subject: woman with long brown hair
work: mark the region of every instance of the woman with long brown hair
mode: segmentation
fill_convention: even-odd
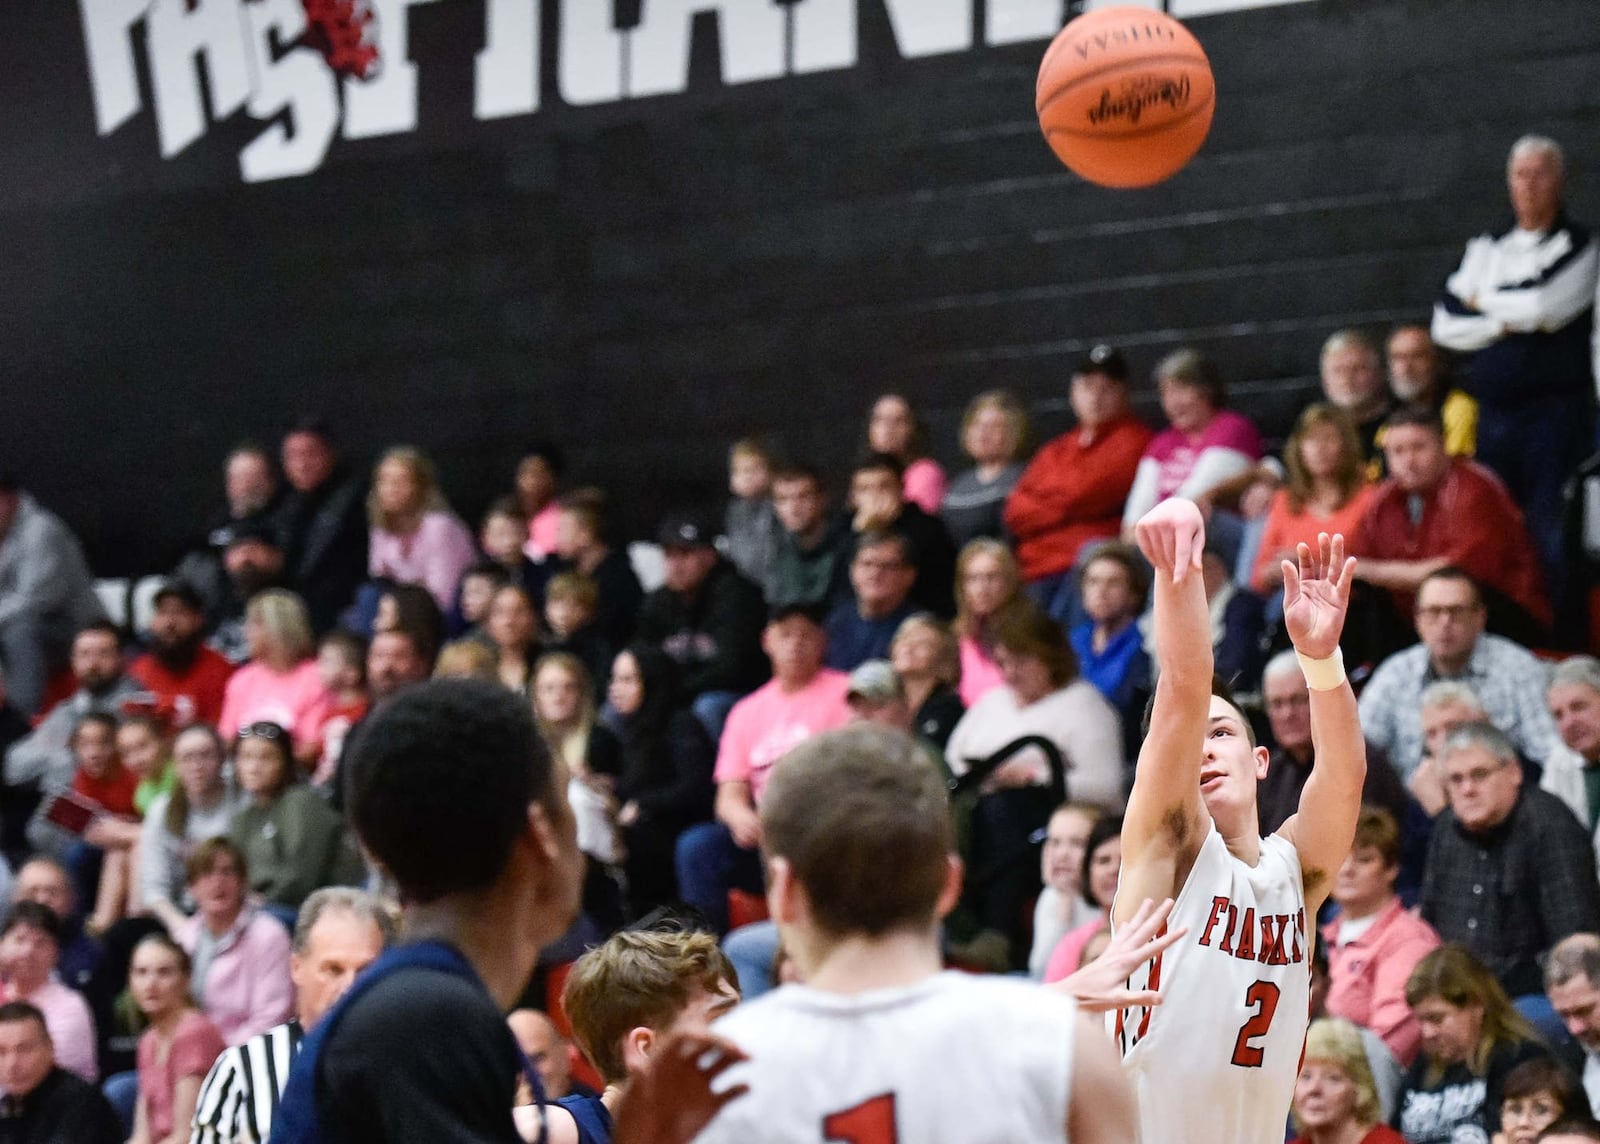
[[[968,708],[1003,681],[994,653],[994,631],[1011,616],[1031,610],[1032,605],[1023,592],[1020,569],[1010,549],[1000,541],[982,538],[969,542],[959,554],[955,568],[957,614],[952,626],[959,642],[960,666],[959,694]]]

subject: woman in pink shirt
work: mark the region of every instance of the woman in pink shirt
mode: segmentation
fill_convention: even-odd
[[[869,451],[893,456],[903,467],[903,491],[905,497],[931,515],[938,515],[944,499],[947,482],[944,470],[927,455],[925,428],[905,397],[897,394],[886,394],[875,402],[869,419],[867,441]]]
[[[198,846],[187,862],[188,888],[197,906],[196,914],[182,922],[174,936],[201,969],[201,976],[192,982],[192,990],[228,1045],[237,1045],[287,1020],[293,1013],[293,989],[289,974],[290,942],[288,931],[279,920],[246,904],[248,878],[244,856],[228,838],[214,837]]]
[[[994,659],[993,631],[1004,617],[1030,606],[1023,593],[1020,570],[1011,550],[999,540],[981,538],[970,542],[960,552],[956,568],[957,613],[953,628],[959,640],[960,662],[959,692],[963,703],[969,708],[986,693],[1003,682],[1001,672]]]
[[[1122,858],[1120,835],[1122,824],[1122,816],[1107,816],[1099,819],[1091,826],[1085,849],[1079,879],[1083,901],[1098,911],[1099,916],[1068,932],[1058,942],[1045,967],[1043,979],[1046,983],[1060,981],[1081,967],[1085,949],[1096,934],[1107,928],[1111,905],[1116,893]]]
[[[516,499],[528,521],[528,536],[523,551],[528,558],[537,562],[545,559],[555,552],[560,512],[558,492],[560,478],[564,470],[564,453],[553,443],[541,442],[526,449],[518,462],[514,479]]]
[[[268,721],[291,729],[297,743],[315,741],[317,708],[325,692],[315,657],[315,644],[306,607],[297,594],[281,589],[272,589],[253,596],[246,608],[245,634],[251,661],[236,671],[226,685],[219,730],[225,739],[231,739],[242,725]]]
[[[434,465],[423,453],[413,447],[403,446],[387,450],[376,467],[367,506],[370,524],[369,573],[376,578],[426,586],[443,611],[452,607],[459,577],[476,558],[477,550],[472,532],[450,508],[439,488]]]
[[[1340,915],[1321,930],[1330,967],[1326,1011],[1377,1033],[1402,1065],[1409,1067],[1419,1048],[1421,1031],[1406,997],[1406,983],[1418,963],[1441,943],[1439,937],[1428,924],[1405,909],[1394,889],[1399,870],[1400,832],[1392,814],[1367,806],[1359,817],[1352,849],[1338,872],[1330,898],[1340,907]]]
[[[190,999],[191,962],[188,954],[163,932],[144,937],[134,948],[129,973],[129,991],[150,1024],[137,1043],[138,1096],[131,1144],[166,1144],[185,1139],[198,1102],[200,1084],[226,1046],[218,1030]]]
[[[1359,435],[1348,414],[1330,403],[1316,403],[1303,410],[1284,449],[1283,458],[1288,474],[1287,486],[1272,495],[1250,584],[1259,593],[1275,593],[1282,585],[1281,560],[1292,557],[1299,542],[1315,543],[1319,533],[1353,535],[1372,499],[1373,486],[1367,480]]]

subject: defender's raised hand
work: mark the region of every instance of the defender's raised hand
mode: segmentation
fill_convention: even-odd
[[[1198,507],[1191,501],[1179,498],[1170,498],[1153,507],[1135,526],[1135,535],[1141,550],[1159,574],[1168,574],[1174,583],[1180,582],[1190,569],[1200,569],[1205,540],[1204,520]]]
[[[1299,544],[1296,563],[1285,559],[1281,565],[1284,577],[1284,623],[1295,649],[1308,659],[1324,659],[1333,655],[1337,649],[1344,624],[1357,562],[1354,557],[1345,558],[1343,535],[1321,533],[1315,551],[1305,543]]]

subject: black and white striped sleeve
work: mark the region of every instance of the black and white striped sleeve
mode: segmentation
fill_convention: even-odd
[[[271,1123],[300,1040],[300,1027],[292,1022],[274,1028],[222,1053],[201,1085],[189,1144],[262,1144],[270,1137]]]

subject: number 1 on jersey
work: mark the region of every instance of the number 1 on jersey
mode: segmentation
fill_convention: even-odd
[[[869,1099],[846,1110],[826,1116],[823,1123],[824,1140],[850,1144],[897,1144],[897,1135],[894,1093],[886,1093]]]
[[[1262,1066],[1264,1055],[1263,1049],[1249,1044],[1254,1038],[1265,1035],[1270,1029],[1280,997],[1280,988],[1270,981],[1258,980],[1249,987],[1246,994],[1246,1003],[1250,1006],[1258,1006],[1257,1011],[1239,1030],[1230,1063],[1236,1066],[1254,1068]]]

